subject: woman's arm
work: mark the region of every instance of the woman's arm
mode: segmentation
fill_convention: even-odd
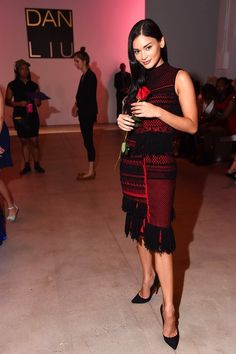
[[[41,100],[39,98],[35,98],[34,101],[34,102],[37,107],[41,106]],[[40,92],[39,86],[35,92],[38,93]]]
[[[77,103],[75,102],[72,108],[71,113],[73,117],[77,117],[78,115],[78,110]]]
[[[27,101],[14,101],[13,92],[9,86],[8,85],[6,92],[5,99],[5,103],[7,106],[14,107],[26,107],[27,103]]]
[[[97,79],[94,73],[91,73],[86,79],[85,94],[87,98],[87,102],[89,102],[89,104],[94,104],[94,103],[96,100],[97,83]]]
[[[183,117],[173,114],[160,107],[159,107],[147,102],[138,102],[131,104],[132,108],[132,112],[136,117],[143,118],[141,117],[150,118],[158,118],[175,129],[192,134],[196,133],[198,125],[198,113],[196,101],[196,97],[192,81],[190,77],[186,71],[180,70],[176,77],[175,86],[176,94],[178,95],[181,108],[182,109]]]

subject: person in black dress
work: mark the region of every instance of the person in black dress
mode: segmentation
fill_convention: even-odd
[[[128,133],[127,144],[129,148],[128,153],[122,156],[120,168],[123,194],[123,209],[126,213],[125,233],[138,241],[138,251],[143,271],[143,279],[142,288],[131,302],[140,304],[150,301],[152,296],[157,289],[159,279],[163,297],[161,309],[161,314],[163,322],[163,334],[165,342],[175,350],[179,341],[179,334],[176,324],[173,288],[173,261],[172,254],[175,249],[175,240],[171,222],[174,214],[173,207],[176,173],[176,164],[173,151],[174,129],[193,134],[196,133],[198,117],[195,93],[191,78],[185,71],[174,68],[168,64],[164,37],[156,23],[148,18],[135,24],[129,35],[128,49],[132,78],[132,84],[126,102],[126,114],[119,115],[117,121],[120,128]],[[146,87],[150,91],[146,101],[137,101],[137,94],[140,88]],[[140,119],[139,125],[135,124],[132,115]]]
[[[31,80],[30,69],[29,71],[30,64],[24,60],[22,59],[15,62],[15,79],[8,84],[6,94],[5,101],[6,105],[13,107],[13,118],[14,126],[20,139],[22,146],[22,151],[25,165],[20,173],[22,176],[31,172],[30,159],[32,155],[34,162],[34,170],[39,173],[44,173],[45,171],[41,166],[39,162],[40,153],[39,148],[39,127],[40,125],[37,107],[41,105],[40,99],[36,98],[36,93],[40,92],[37,84]]]
[[[95,179],[95,149],[93,139],[93,128],[98,112],[96,96],[97,82],[96,76],[89,66],[90,59],[88,54],[85,50],[85,47],[81,47],[79,51],[74,54],[74,61],[75,65],[82,73],[82,74],[76,96],[76,101],[72,109],[72,114],[74,117],[78,116],[82,135],[85,147],[87,151],[88,160],[89,164],[87,173],[79,173],[77,177],[78,181],[79,180]]]
[[[123,63],[121,63],[120,66],[120,72],[116,73],[115,76],[114,81],[114,85],[116,89],[117,109],[117,116],[122,113],[122,102],[123,100],[126,96],[128,92],[131,82],[131,77],[130,73],[126,72],[126,65]]]
[[[10,153],[10,139],[8,129],[6,124],[4,121],[4,101],[3,96],[0,90],[0,170],[4,169],[2,168],[12,167],[13,165]],[[0,193],[3,198],[6,202],[8,211],[7,220],[11,222],[15,221],[18,213],[19,209],[16,205],[13,198],[4,181],[0,177]],[[6,237],[5,233],[5,229],[4,222],[3,213],[0,209],[0,244]]]

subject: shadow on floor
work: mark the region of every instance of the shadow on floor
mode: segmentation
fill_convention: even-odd
[[[203,203],[203,193],[207,177],[209,173],[209,168],[207,167],[191,166],[186,160],[178,159],[178,170],[179,179],[177,176],[177,183],[175,200],[176,218],[173,224],[176,238],[177,247],[174,256],[174,277],[175,287],[174,291],[175,295],[175,304],[177,312],[178,313],[183,293],[184,286],[185,274],[191,265],[190,248],[191,243],[194,242],[194,229],[197,222],[200,210]]]

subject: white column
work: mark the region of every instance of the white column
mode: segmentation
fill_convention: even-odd
[[[235,77],[236,73],[236,68],[235,70],[236,62],[236,0],[220,0],[219,12],[218,29],[217,43],[216,62],[215,72],[216,76],[225,76],[231,78]]]

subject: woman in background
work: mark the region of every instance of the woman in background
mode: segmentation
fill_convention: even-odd
[[[24,175],[31,172],[30,160],[31,154],[34,161],[34,168],[37,173],[44,173],[45,171],[41,166],[39,162],[40,155],[39,144],[39,117],[37,109],[41,104],[40,99],[34,97],[39,92],[39,88],[37,84],[31,80],[30,69],[29,71],[30,64],[24,60],[22,59],[15,62],[15,79],[8,84],[6,94],[5,101],[6,105],[13,107],[13,119],[14,125],[21,142],[24,161],[24,168],[20,171],[20,175]]]
[[[95,150],[93,140],[93,128],[98,113],[96,95],[97,84],[97,80],[96,76],[89,66],[90,59],[88,54],[85,50],[85,47],[81,47],[79,51],[74,54],[74,61],[76,68],[82,72],[82,74],[76,96],[76,101],[72,109],[72,114],[75,118],[78,115],[82,135],[83,139],[84,145],[87,151],[88,163],[88,172],[84,173],[79,173],[77,177],[78,180],[83,180],[94,179],[96,174],[95,171]]]
[[[0,169],[13,166],[10,154],[10,139],[8,129],[4,120],[4,99],[0,90]],[[8,211],[7,220],[12,222],[15,221],[19,210],[19,208],[15,205],[14,200],[4,181],[0,177],[0,193],[6,202]],[[0,211],[0,240],[4,229],[3,222],[3,215]]]

